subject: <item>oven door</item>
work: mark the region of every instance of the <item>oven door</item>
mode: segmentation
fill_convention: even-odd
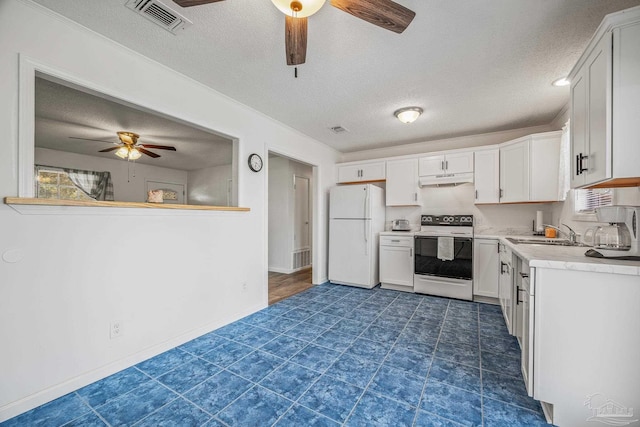
[[[415,236],[415,274],[422,275],[428,275],[455,279],[472,280],[472,273],[473,239],[469,237],[454,237],[454,259],[449,261],[440,260],[437,256],[438,248],[438,236]]]

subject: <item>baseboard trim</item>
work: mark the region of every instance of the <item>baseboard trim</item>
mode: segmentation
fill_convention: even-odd
[[[232,318],[213,322],[180,335],[165,342],[153,346],[104,366],[78,376],[66,381],[8,404],[0,409],[0,423],[49,402],[120,371],[135,365],[149,358],[153,357],[198,337],[242,318],[266,307],[268,305],[260,304],[235,314]]]

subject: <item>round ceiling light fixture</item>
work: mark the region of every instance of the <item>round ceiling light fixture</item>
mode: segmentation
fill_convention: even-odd
[[[304,18],[315,14],[324,4],[326,0],[271,0],[274,5],[284,14],[297,18]]]
[[[406,124],[414,122],[423,112],[422,108],[413,106],[415,107],[408,107],[402,108],[394,112],[394,115],[402,122]]]
[[[558,87],[568,86],[570,83],[570,81],[565,77],[561,78],[560,78],[552,82],[552,85]]]

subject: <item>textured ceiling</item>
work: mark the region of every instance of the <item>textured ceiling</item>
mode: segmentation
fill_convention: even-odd
[[[148,149],[162,157],[154,158],[144,155],[136,162],[157,166],[183,170],[192,170],[230,164],[232,160],[232,140],[203,131],[186,124],[167,119],[159,116],[37,77],[35,88],[35,145],[39,147],[118,160],[113,152],[99,154],[99,150],[114,146],[109,142],[71,139],[70,137],[96,139],[118,143],[117,131],[130,131],[140,135],[139,143],[175,146],[176,152],[166,150]]]
[[[569,72],[605,14],[640,4],[639,0],[396,0],[401,4],[415,11],[417,16],[404,34],[395,34],[360,20],[327,4],[309,19],[307,63],[298,67],[298,79],[294,78],[293,68],[286,66],[284,50],[284,17],[269,0],[233,0],[182,9],[170,0],[161,0],[192,21],[194,25],[178,35],[172,34],[125,7],[126,0],[33,0],[38,3],[120,43],[199,81],[228,96],[343,152],[547,124],[551,121],[568,101],[568,88],[555,88],[549,83]],[[398,107],[421,106],[426,112],[412,125],[401,124],[392,114]],[[350,131],[335,135],[328,129],[337,124]]]

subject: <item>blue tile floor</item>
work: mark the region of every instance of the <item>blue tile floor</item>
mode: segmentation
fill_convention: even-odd
[[[521,376],[518,344],[507,331],[498,306],[378,289],[369,290],[326,284],[319,285],[240,320],[5,422],[0,426],[272,426],[527,426],[546,425],[539,404],[527,396]]]

